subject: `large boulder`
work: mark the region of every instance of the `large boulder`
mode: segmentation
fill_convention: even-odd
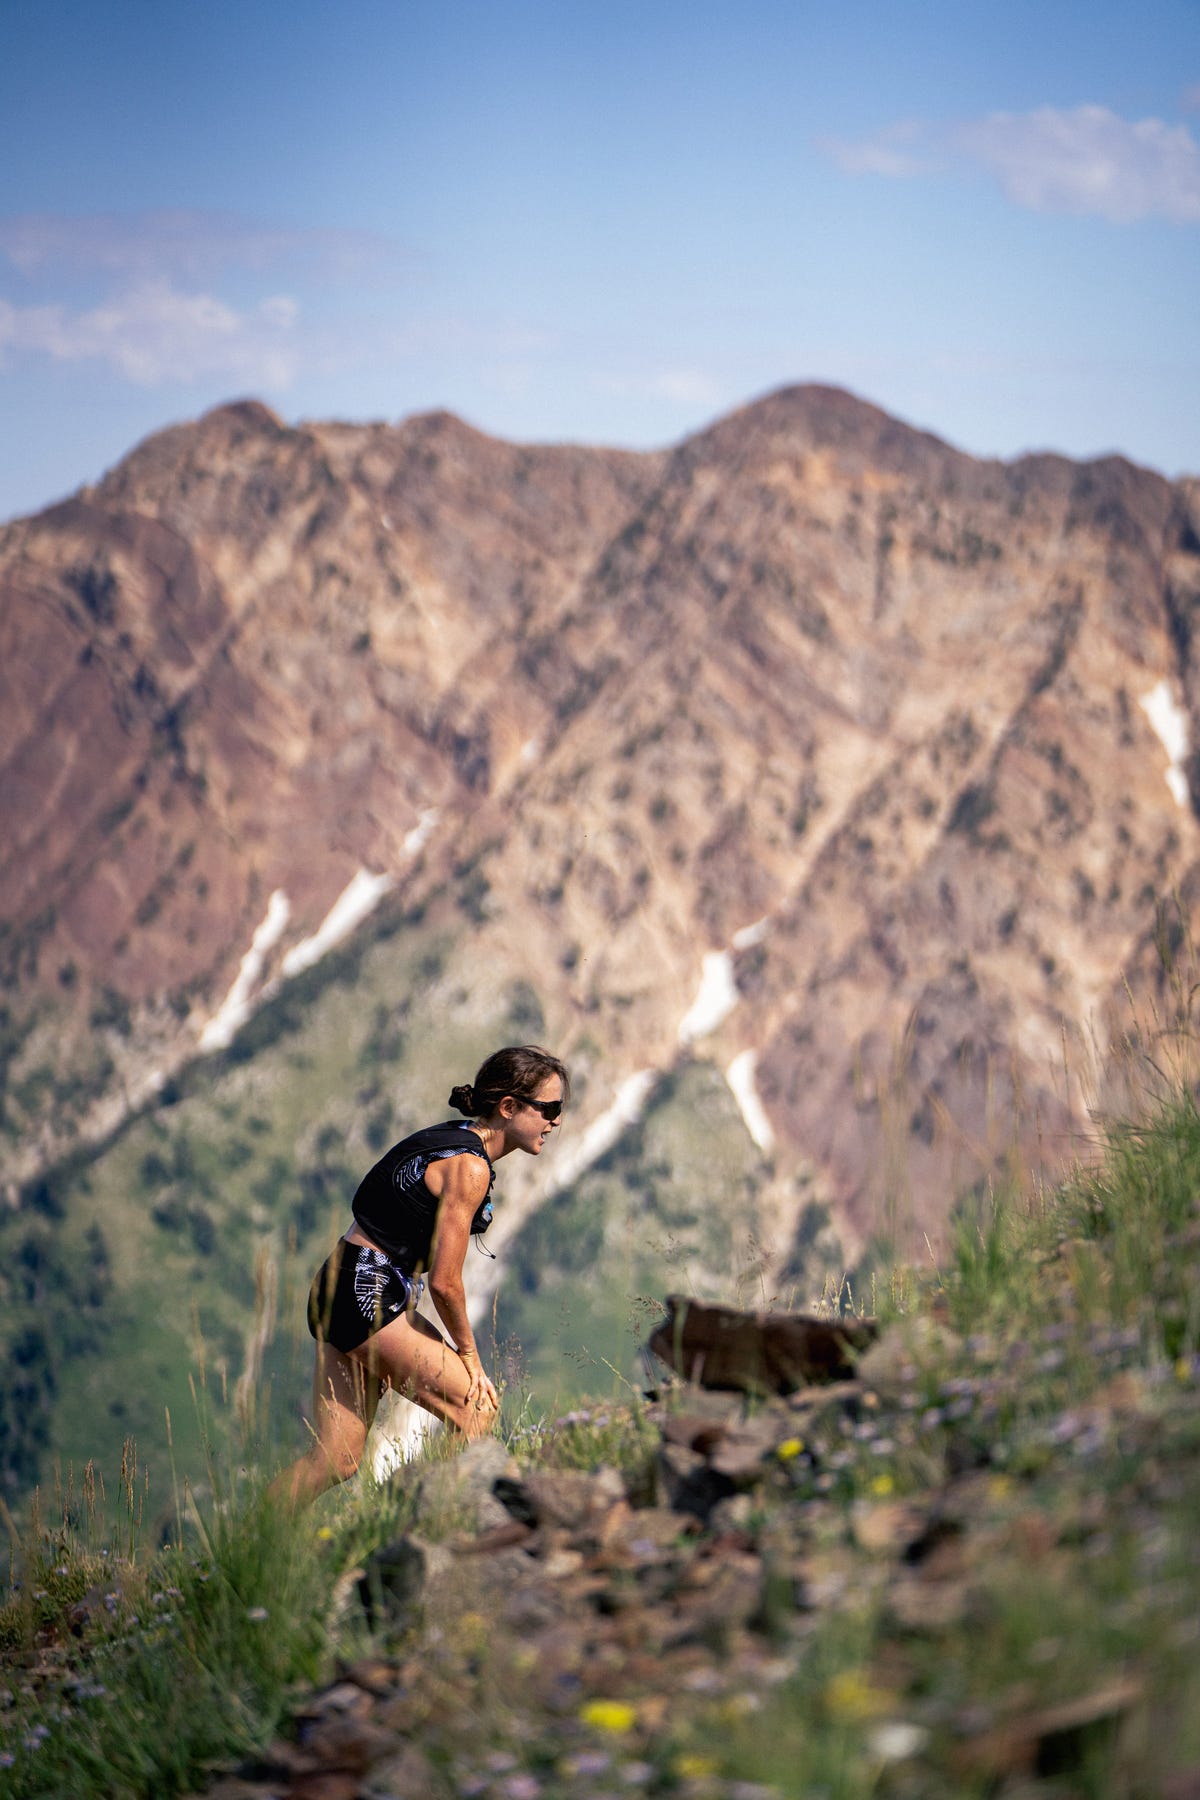
[[[698,1302],[676,1295],[667,1299],[668,1315],[649,1338],[649,1349],[667,1366],[687,1380],[702,1387],[762,1394],[789,1394],[809,1385],[852,1378],[859,1358],[879,1334],[876,1320],[847,1318],[826,1319],[804,1314],[748,1312]]]

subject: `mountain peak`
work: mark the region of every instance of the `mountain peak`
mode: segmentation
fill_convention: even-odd
[[[959,1109],[980,1146],[992,1067],[1015,1067],[1047,1118],[1064,1110],[1044,1069],[1064,1017],[1090,1017],[1151,942],[1147,893],[1200,884],[1200,844],[1187,786],[1199,715],[1200,548],[1194,494],[1119,460],[979,462],[840,388],[808,383],[767,394],[664,455],[504,443],[443,410],[388,424],[287,426],[260,402],[241,400],[146,440],[82,502],[0,535],[0,765],[13,819],[0,872],[13,1016],[53,1019],[15,1060],[9,1160],[44,1157],[57,1119],[37,1055],[79,1060],[95,1053],[95,995],[118,995],[130,1028],[109,1049],[114,1091],[153,1055],[160,1074],[192,1056],[254,945],[264,994],[365,870],[441,918],[459,992],[488,1007],[471,972],[496,962],[524,1009],[590,1049],[600,1090],[673,1063],[707,957],[718,957],[731,1011],[709,1035],[766,1139],[821,1169],[849,1240],[864,1239],[898,1043],[911,1050],[913,1151],[928,1194],[951,1153],[933,1125]],[[262,950],[263,918],[285,921]]]

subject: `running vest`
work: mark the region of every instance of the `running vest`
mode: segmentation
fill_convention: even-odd
[[[429,1269],[439,1199],[426,1188],[424,1177],[430,1162],[463,1153],[479,1156],[489,1167],[488,1191],[472,1219],[471,1233],[474,1237],[486,1231],[492,1220],[491,1194],[495,1171],[478,1135],[466,1122],[449,1121],[415,1132],[391,1148],[365,1176],[356,1191],[352,1205],[353,1217],[362,1230],[405,1274],[410,1276]]]

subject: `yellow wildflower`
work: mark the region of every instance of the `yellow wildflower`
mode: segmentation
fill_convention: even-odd
[[[624,1734],[633,1729],[637,1722],[637,1709],[628,1702],[598,1699],[587,1702],[582,1708],[579,1715],[582,1722],[596,1729],[615,1734]]]
[[[892,1494],[895,1484],[892,1476],[888,1474],[881,1474],[873,1478],[870,1484],[870,1492],[876,1497],[882,1498]]]
[[[695,1753],[684,1753],[675,1758],[674,1771],[679,1780],[701,1780],[717,1774],[719,1766],[715,1759]]]
[[[856,1670],[845,1670],[832,1678],[824,1689],[824,1700],[827,1712],[835,1719],[848,1722],[860,1722],[879,1717],[892,1710],[895,1699],[893,1695],[872,1685],[868,1679]]]
[[[316,1533],[317,1540],[321,1542],[327,1542],[333,1539],[334,1533],[331,1527],[326,1525],[320,1527]]]
[[[793,1459],[803,1452],[805,1447],[802,1439],[793,1437],[785,1440],[777,1446],[776,1455],[781,1461],[788,1461]]]

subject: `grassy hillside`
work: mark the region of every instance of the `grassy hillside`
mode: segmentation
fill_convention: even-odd
[[[1173,1800],[1194,1790],[1200,1759],[1195,1523],[1200,1507],[1200,1113],[1187,1086],[1162,1093],[1137,1121],[1108,1128],[1093,1161],[1060,1187],[993,1196],[961,1220],[954,1257],[941,1268],[893,1270],[879,1339],[843,1387],[744,1406],[676,1388],[654,1407],[624,1387],[554,1423],[511,1396],[503,1431],[517,1461],[509,1485],[519,1515],[555,1471],[613,1470],[582,1489],[590,1512],[491,1538],[454,1474],[472,1463],[433,1446],[392,1485],[331,1494],[296,1529],[261,1505],[253,1470],[214,1476],[215,1494],[192,1507],[182,1492],[165,1548],[147,1535],[139,1472],[128,1466],[103,1503],[88,1481],[59,1494],[15,1547],[14,1583],[0,1616],[7,1702],[0,1711],[0,1749],[14,1796],[171,1794],[211,1786],[214,1768],[242,1764],[226,1795],[316,1790],[547,1800],[618,1792],[759,1800],[775,1795],[1080,1795]],[[407,1553],[451,1575],[369,1625],[345,1576],[414,1530],[427,1549]],[[667,1156],[673,1127],[668,1113],[646,1121],[645,1168]],[[593,1172],[594,1193],[634,1178],[617,1163]],[[694,1449],[723,1443],[725,1475]]]

